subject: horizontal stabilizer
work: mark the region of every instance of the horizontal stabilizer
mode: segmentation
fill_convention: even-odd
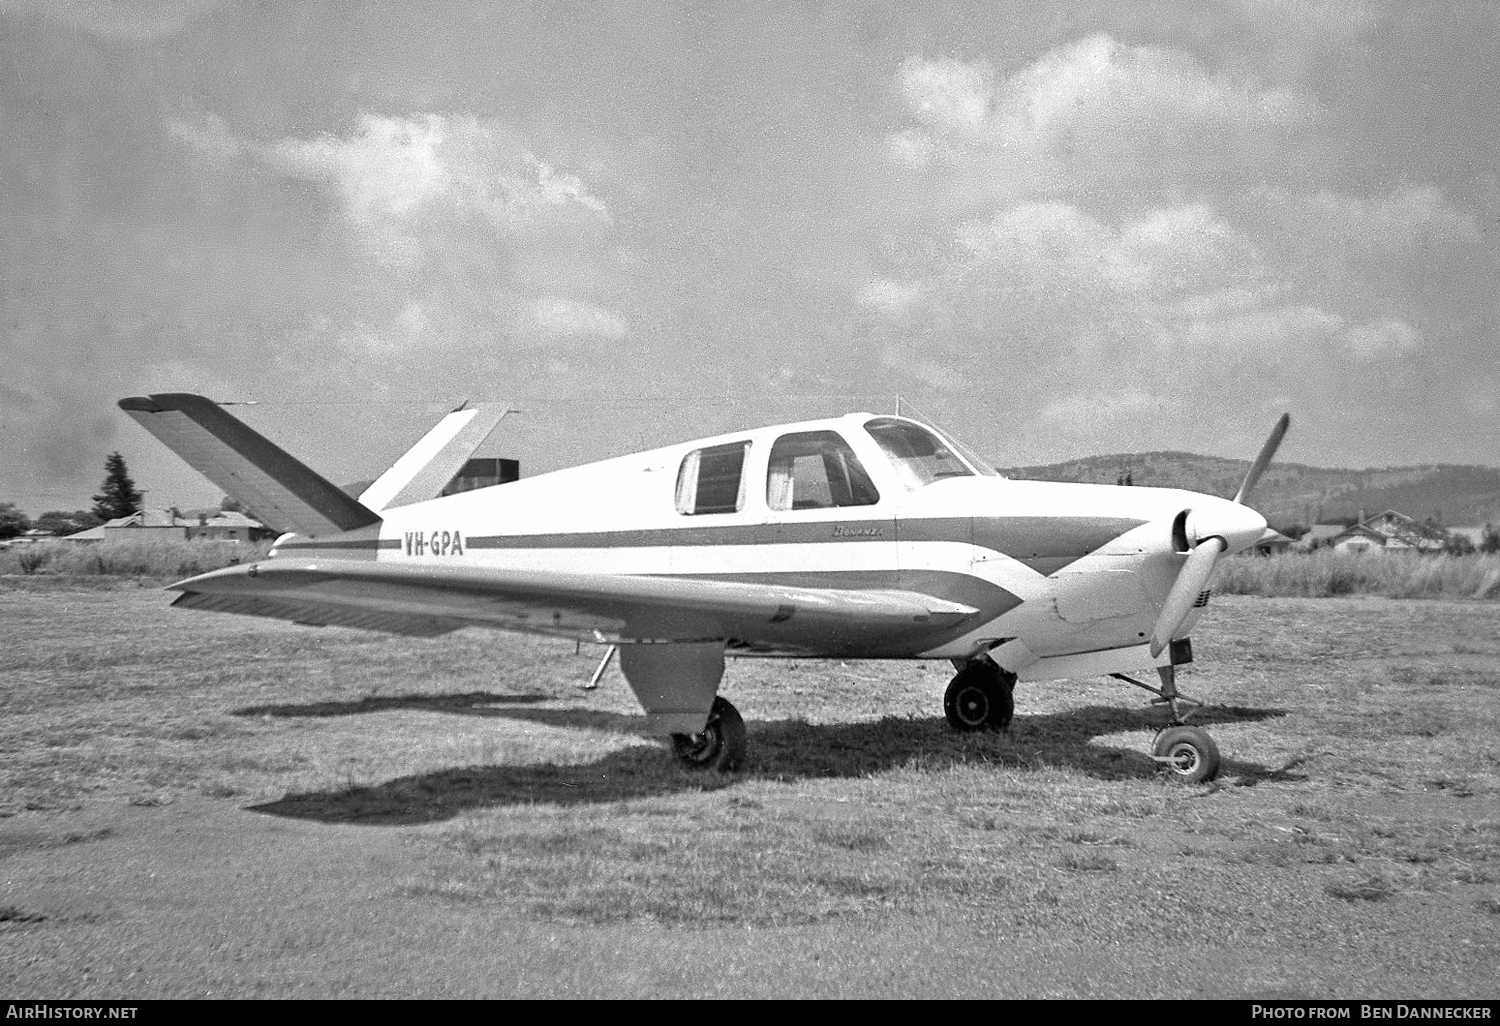
[[[458,409],[448,414],[414,446],[361,494],[359,502],[376,512],[437,497],[509,411],[496,405]]]
[[[380,516],[206,398],[192,394],[169,393],[122,399],[118,406],[208,479],[250,509],[257,518],[276,531],[323,537],[380,522]]]

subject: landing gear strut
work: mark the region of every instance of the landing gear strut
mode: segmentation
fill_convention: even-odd
[[[949,724],[956,730],[966,732],[985,730],[1006,731],[1011,723],[1014,709],[1013,690],[1017,677],[987,658],[966,661],[951,680],[944,697],[944,713]]]
[[[702,731],[695,734],[672,734],[671,739],[674,753],[684,766],[691,769],[726,772],[734,769],[744,761],[746,753],[746,730],[739,712],[729,701],[721,697],[715,697],[707,722]]]
[[[1175,686],[1175,666],[1168,665],[1157,668],[1163,684],[1158,688],[1119,673],[1110,676],[1158,695],[1151,704],[1168,706],[1170,717],[1168,725],[1158,732],[1153,742],[1152,757],[1173,779],[1186,783],[1206,782],[1217,776],[1220,766],[1220,757],[1216,744],[1204,729],[1185,725],[1183,720],[1204,703],[1180,695]]]

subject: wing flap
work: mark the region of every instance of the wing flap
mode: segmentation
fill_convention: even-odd
[[[275,618],[312,626],[341,626],[421,637],[432,637],[452,632],[467,625],[465,621],[451,618],[393,613],[334,605],[328,603],[288,601],[254,596],[218,595],[188,592],[182,595],[172,603],[174,607]]]

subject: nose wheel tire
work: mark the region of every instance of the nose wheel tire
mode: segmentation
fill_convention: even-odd
[[[1165,729],[1158,734],[1153,746],[1153,758],[1173,779],[1186,783],[1197,783],[1211,780],[1217,776],[1220,766],[1220,757],[1216,745],[1208,733],[1196,727],[1174,726]]]
[[[1006,731],[1013,717],[1014,703],[1012,691],[1013,680],[1007,681],[999,667],[991,663],[976,663],[966,667],[953,677],[944,695],[944,714],[950,726],[959,731],[970,732],[985,730]]]
[[[708,720],[703,730],[696,734],[672,734],[671,741],[674,753],[683,767],[701,771],[727,772],[736,768],[744,762],[746,751],[746,731],[742,718],[736,708],[727,700],[721,697],[715,697]]]

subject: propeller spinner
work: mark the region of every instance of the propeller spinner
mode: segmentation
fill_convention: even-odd
[[[1277,422],[1246,475],[1232,502],[1217,499],[1187,516],[1185,535],[1191,544],[1188,556],[1165,600],[1151,635],[1150,651],[1154,659],[1164,650],[1207,590],[1218,561],[1226,551],[1240,551],[1254,544],[1265,530],[1265,519],[1246,505],[1248,497],[1271,462],[1289,426],[1290,416],[1284,413]]]

